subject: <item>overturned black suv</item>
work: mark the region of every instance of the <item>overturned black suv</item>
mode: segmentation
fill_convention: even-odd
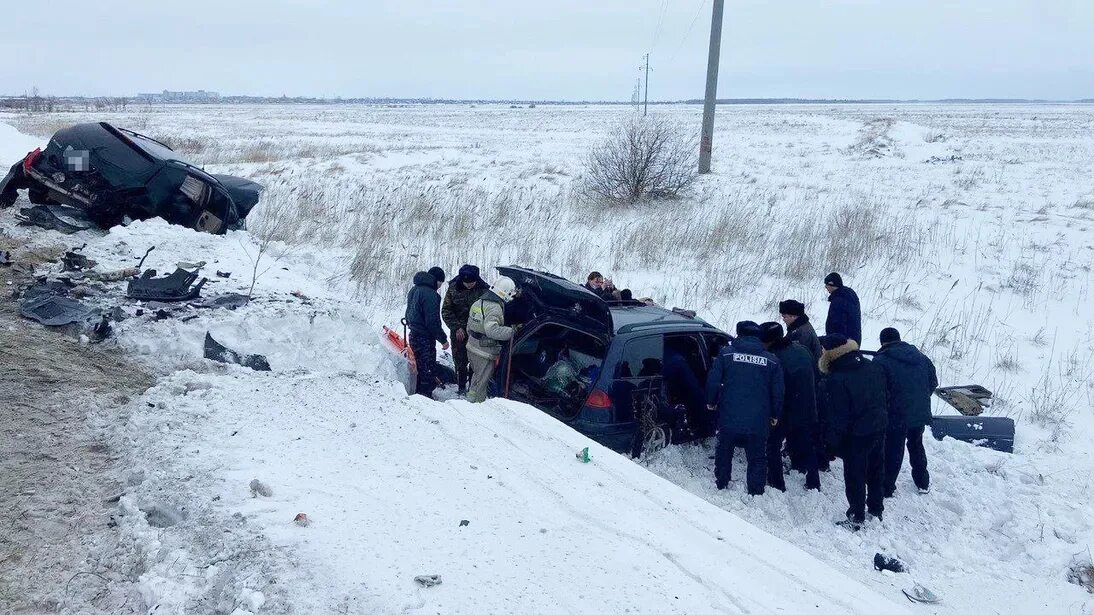
[[[719,349],[730,341],[730,336],[684,310],[672,310],[636,301],[606,302],[583,287],[555,275],[519,267],[497,267],[500,274],[514,279],[521,297],[507,307],[507,318],[525,322],[519,334],[503,353],[492,386],[494,395],[529,403],[610,448],[635,455],[674,443],[713,435],[714,414],[706,411],[703,396],[707,374]]]
[[[227,175],[209,174],[184,159],[165,144],[138,133],[100,122],[74,125],[56,132],[44,150],[36,149],[14,165],[0,183],[0,208],[15,204],[19,189],[28,189],[30,202],[55,216],[76,213],[103,229],[132,220],[160,217],[171,223],[215,234],[241,228],[247,215],[258,201],[261,185],[246,179]]]

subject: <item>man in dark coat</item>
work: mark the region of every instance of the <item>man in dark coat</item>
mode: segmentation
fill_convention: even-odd
[[[490,288],[481,278],[479,268],[473,265],[465,264],[460,268],[457,276],[449,285],[444,298],[441,310],[442,319],[452,334],[452,352],[457,378],[458,394],[465,395],[469,376],[469,360],[466,349],[468,336],[466,329],[471,305]]]
[[[782,319],[787,326],[786,338],[801,345],[809,352],[813,359],[815,381],[819,384],[820,376],[818,365],[823,351],[820,344],[819,338],[809,318],[805,312],[805,305],[796,300],[788,299],[779,303],[779,310]],[[824,436],[826,423],[823,404],[817,403],[817,422],[813,431],[814,437],[814,448],[817,458],[817,465],[819,470],[827,472],[829,468],[829,463],[825,450]]]
[[[809,352],[813,359],[814,367],[820,359],[822,352],[818,336],[809,318],[806,314],[804,304],[795,300],[789,299],[779,302],[779,311],[782,319],[786,326],[786,337],[792,342],[797,342]]]
[[[881,347],[873,361],[885,373],[889,394],[889,423],[887,432],[885,453],[886,465],[885,498],[895,495],[896,481],[903,463],[905,445],[908,452],[914,483],[921,493],[929,492],[929,478],[926,455],[922,440],[925,428],[932,420],[930,403],[931,397],[938,384],[936,369],[932,361],[914,346],[901,340],[899,331],[892,327],[882,330],[880,337]]]
[[[844,286],[841,276],[837,273],[830,273],[824,280],[826,289],[829,294],[829,299],[830,304],[825,327],[827,335],[836,334],[842,335],[854,341],[860,346],[862,338],[861,329],[861,311],[859,298],[853,289]]]
[[[430,398],[437,384],[436,375],[436,343],[441,343],[444,350],[449,348],[448,340],[443,328],[440,315],[440,306],[441,300],[438,290],[445,277],[444,271],[438,267],[433,267],[427,272],[417,272],[413,279],[413,288],[408,292],[405,319],[408,329],[409,343],[414,354],[417,373],[416,393]]]
[[[782,417],[776,426],[772,428],[768,442],[768,485],[782,491],[786,491],[782,460],[782,449],[785,440],[793,468],[806,474],[806,489],[819,489],[818,459],[815,448],[814,431],[817,419],[816,408],[816,397],[815,364],[806,348],[784,336],[782,326],[774,321],[761,325],[761,340],[768,351],[775,355],[782,369],[785,383],[785,396]]]
[[[820,339],[824,350],[820,365],[823,377],[821,390],[826,399],[828,411],[827,442],[830,454],[836,453],[843,457],[845,490],[849,506],[846,520],[838,523],[855,531],[864,523],[866,510],[880,521],[883,513],[884,465],[884,442],[887,423],[887,391],[884,372],[861,354],[856,343],[841,335],[826,335]]]
[[[766,448],[770,427],[776,426],[781,416],[785,390],[782,370],[775,356],[765,350],[759,339],[759,325],[750,321],[744,321],[737,324],[737,338],[721,350],[708,376],[707,389],[708,410],[719,412],[719,431],[716,452],[715,475],[717,489],[725,489],[731,478],[734,447],[745,447],[747,463],[747,486],[749,495],[763,495],[766,479]]]

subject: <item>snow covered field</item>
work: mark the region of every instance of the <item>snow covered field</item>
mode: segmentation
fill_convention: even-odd
[[[2,213],[3,232],[43,242],[89,243],[88,252],[106,268],[131,264],[152,244],[148,265],[163,270],[184,259],[234,274],[209,284],[208,293],[247,289],[261,247],[254,303],[234,312],[199,312],[192,320],[131,318],[119,324],[118,346],[155,362],[162,379],[140,400],[120,410],[115,426],[124,461],[143,477],[121,499],[120,526],[147,562],[140,584],[147,605],[161,612],[598,612],[775,612],[817,607],[818,612],[897,613],[913,577],[944,597],[930,612],[1092,613],[1094,599],[1066,579],[1069,566],[1089,558],[1094,522],[1090,506],[1094,412],[1094,317],[1087,308],[1094,255],[1094,108],[1085,106],[729,106],[719,111],[714,175],[701,179],[692,197],[677,203],[612,210],[583,202],[573,191],[586,152],[629,110],[617,107],[165,107],[115,114],[0,115],[25,133],[48,136],[59,125],[100,118],[167,140],[213,170],[252,177],[269,187],[246,232],[211,238],[153,221],[78,239],[11,228],[11,212]],[[680,446],[637,464],[594,446],[592,465],[581,465],[572,455],[589,442],[533,409],[513,403],[437,403],[400,396],[376,340],[380,324],[395,324],[410,275],[434,263],[452,272],[465,260],[483,265],[518,263],[578,278],[594,267],[663,304],[690,307],[726,330],[738,319],[775,320],[777,300],[794,296],[823,319],[822,276],[838,269],[863,298],[866,347],[890,324],[934,357],[944,384],[980,383],[997,393],[994,412],[1019,421],[1015,456],[930,440],[932,494],[920,497],[904,477],[883,523],[852,535],[831,525],[844,510],[839,472],[822,476],[823,493],[804,493],[797,479],[759,499],[714,490],[708,450]],[[275,370],[267,375],[212,364],[199,357],[206,329],[231,348],[266,354]],[[869,562],[877,550],[908,562],[912,575],[877,574]],[[9,164],[27,150],[25,142],[0,124],[0,163]],[[697,126],[698,107],[657,107],[652,111]],[[411,581],[418,574],[441,574],[444,584],[425,590]],[[252,498],[247,486],[254,477],[271,486],[273,496]],[[308,528],[291,524],[298,511],[314,520]]]

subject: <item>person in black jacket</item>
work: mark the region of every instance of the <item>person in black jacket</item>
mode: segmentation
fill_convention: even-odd
[[[782,319],[787,326],[786,336],[789,340],[799,343],[809,351],[813,359],[815,381],[819,384],[821,375],[818,366],[823,350],[820,344],[819,338],[809,318],[805,312],[805,305],[796,300],[788,299],[779,303],[779,310]],[[829,471],[829,462],[825,449],[824,437],[826,421],[824,413],[824,406],[818,400],[817,407],[817,422],[813,430],[814,438],[814,449],[816,453],[818,470],[825,472]]]
[[[448,340],[442,325],[440,313],[441,300],[438,290],[445,277],[444,271],[438,267],[433,267],[427,272],[417,272],[413,279],[413,288],[408,292],[405,319],[408,330],[409,343],[414,354],[417,371],[416,393],[430,398],[437,383],[435,372],[436,368],[436,343],[441,343],[444,350],[449,348]]]
[[[864,523],[866,510],[880,521],[883,513],[884,457],[884,442],[887,423],[887,403],[888,397],[884,372],[861,354],[856,343],[841,335],[826,335],[820,339],[824,350],[819,368],[824,376],[821,389],[828,407],[827,443],[830,455],[836,453],[843,457],[845,490],[849,506],[846,520],[838,523],[856,531]]]
[[[775,355],[782,369],[785,383],[785,394],[782,418],[776,426],[772,428],[768,442],[768,485],[782,491],[786,491],[782,460],[782,448],[785,441],[789,454],[792,468],[806,474],[806,489],[819,489],[818,461],[815,449],[814,430],[817,421],[816,404],[815,364],[806,348],[784,336],[782,326],[774,321],[761,325],[761,340],[769,352]]]
[[[738,337],[720,351],[708,375],[707,388],[707,410],[719,412],[719,431],[716,451],[715,474],[717,489],[725,489],[731,478],[734,447],[744,447],[747,461],[747,486],[749,495],[763,495],[766,479],[766,447],[770,428],[777,425],[782,412],[784,397],[784,383],[782,370],[775,356],[765,350],[759,339],[759,325],[750,321],[742,321],[736,327]]]
[[[881,347],[873,361],[885,372],[889,393],[889,425],[887,430],[885,455],[886,463],[885,497],[892,497],[895,493],[897,479],[903,463],[905,445],[907,447],[914,483],[921,493],[929,492],[929,475],[926,455],[922,440],[925,428],[932,420],[930,399],[938,384],[936,369],[932,361],[914,346],[902,341],[898,330],[890,327],[882,330],[880,337]]]
[[[836,334],[843,335],[861,346],[862,337],[861,330],[861,310],[859,298],[853,289],[844,286],[840,275],[834,272],[827,275],[824,280],[830,303],[825,329],[827,335]]]
[[[805,305],[795,300],[790,299],[779,302],[779,314],[786,325],[786,337],[792,342],[796,342],[805,348],[812,355],[814,367],[819,361],[823,351],[820,345],[819,338],[809,318],[805,312]]]

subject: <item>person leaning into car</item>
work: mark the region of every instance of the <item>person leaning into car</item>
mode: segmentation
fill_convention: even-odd
[[[471,381],[466,400],[477,404],[486,400],[490,383],[497,367],[497,361],[502,349],[502,343],[512,339],[517,330],[517,326],[506,326],[504,306],[516,296],[517,290],[514,281],[507,277],[501,277],[491,288],[483,293],[479,299],[471,305],[467,326],[467,332],[470,337],[467,344],[467,350],[471,365]]]

